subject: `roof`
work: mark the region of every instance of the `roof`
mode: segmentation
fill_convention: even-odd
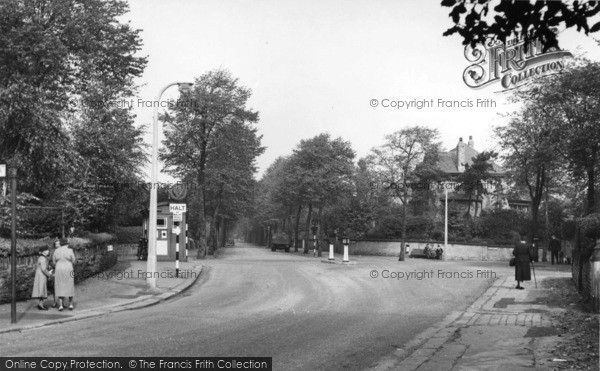
[[[456,147],[451,150],[447,152],[439,152],[439,159],[437,167],[440,170],[446,173],[458,174],[462,172],[458,170],[457,149]],[[465,150],[465,160],[470,166],[473,162],[473,158],[477,156],[480,153],[466,143],[464,144]],[[493,169],[489,173],[499,175],[505,173],[505,170],[499,165],[493,161],[491,161]]]

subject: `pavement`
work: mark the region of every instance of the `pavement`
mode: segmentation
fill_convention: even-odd
[[[184,291],[196,282],[202,271],[202,260],[196,260],[192,254],[186,262],[180,262],[179,276],[175,277],[175,262],[157,262],[157,289],[148,289],[146,281],[147,261],[138,261],[135,256],[119,256],[117,264],[106,271],[92,276],[79,283],[75,287],[75,295],[73,301],[74,310],[70,311],[67,307],[62,311],[52,307],[53,301],[52,294],[44,302],[48,310],[43,312],[37,308],[38,299],[17,302],[17,323],[11,323],[11,303],[0,304],[0,333],[21,331],[56,324],[106,315],[110,313],[146,307],[162,302]]]
[[[466,310],[453,312],[440,323],[419,334],[404,349],[398,349],[394,355],[379,362],[374,369],[390,369],[407,371],[444,370],[548,370],[567,360],[553,358],[550,352],[562,338],[558,331],[557,314],[567,310],[549,299],[549,291],[544,283],[548,279],[571,277],[570,266],[565,265],[551,266],[547,263],[536,263],[537,289],[534,280],[524,283],[525,290],[518,290],[513,276],[508,275],[497,279],[487,291],[481,296]]]

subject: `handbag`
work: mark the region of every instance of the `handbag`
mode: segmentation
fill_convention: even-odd
[[[516,265],[516,261],[515,257],[512,257],[509,262],[509,266],[511,266],[511,267]]]

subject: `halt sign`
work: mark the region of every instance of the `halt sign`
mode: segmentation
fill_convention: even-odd
[[[186,204],[169,204],[169,212],[173,213],[174,214],[181,214],[185,212],[186,212]]]

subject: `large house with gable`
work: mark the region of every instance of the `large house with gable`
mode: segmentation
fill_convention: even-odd
[[[480,214],[482,210],[487,210],[495,208],[507,209],[509,208],[524,211],[528,211],[532,202],[523,196],[517,197],[511,197],[506,194],[507,187],[505,170],[499,165],[492,161],[492,168],[490,171],[490,179],[486,180],[483,185],[487,192],[478,199],[472,195],[470,202],[468,194],[460,183],[454,182],[447,185],[451,190],[448,193],[449,208],[463,215],[469,210],[471,215],[476,216]],[[449,179],[455,179],[466,170],[467,166],[473,164],[473,158],[480,154],[475,148],[473,137],[469,135],[469,140],[466,144],[461,136],[455,148],[448,151],[439,153],[439,160],[436,168],[444,173],[444,178]],[[442,209],[445,201],[445,192],[442,187],[439,187],[437,200]],[[472,204],[469,209],[469,202]]]

